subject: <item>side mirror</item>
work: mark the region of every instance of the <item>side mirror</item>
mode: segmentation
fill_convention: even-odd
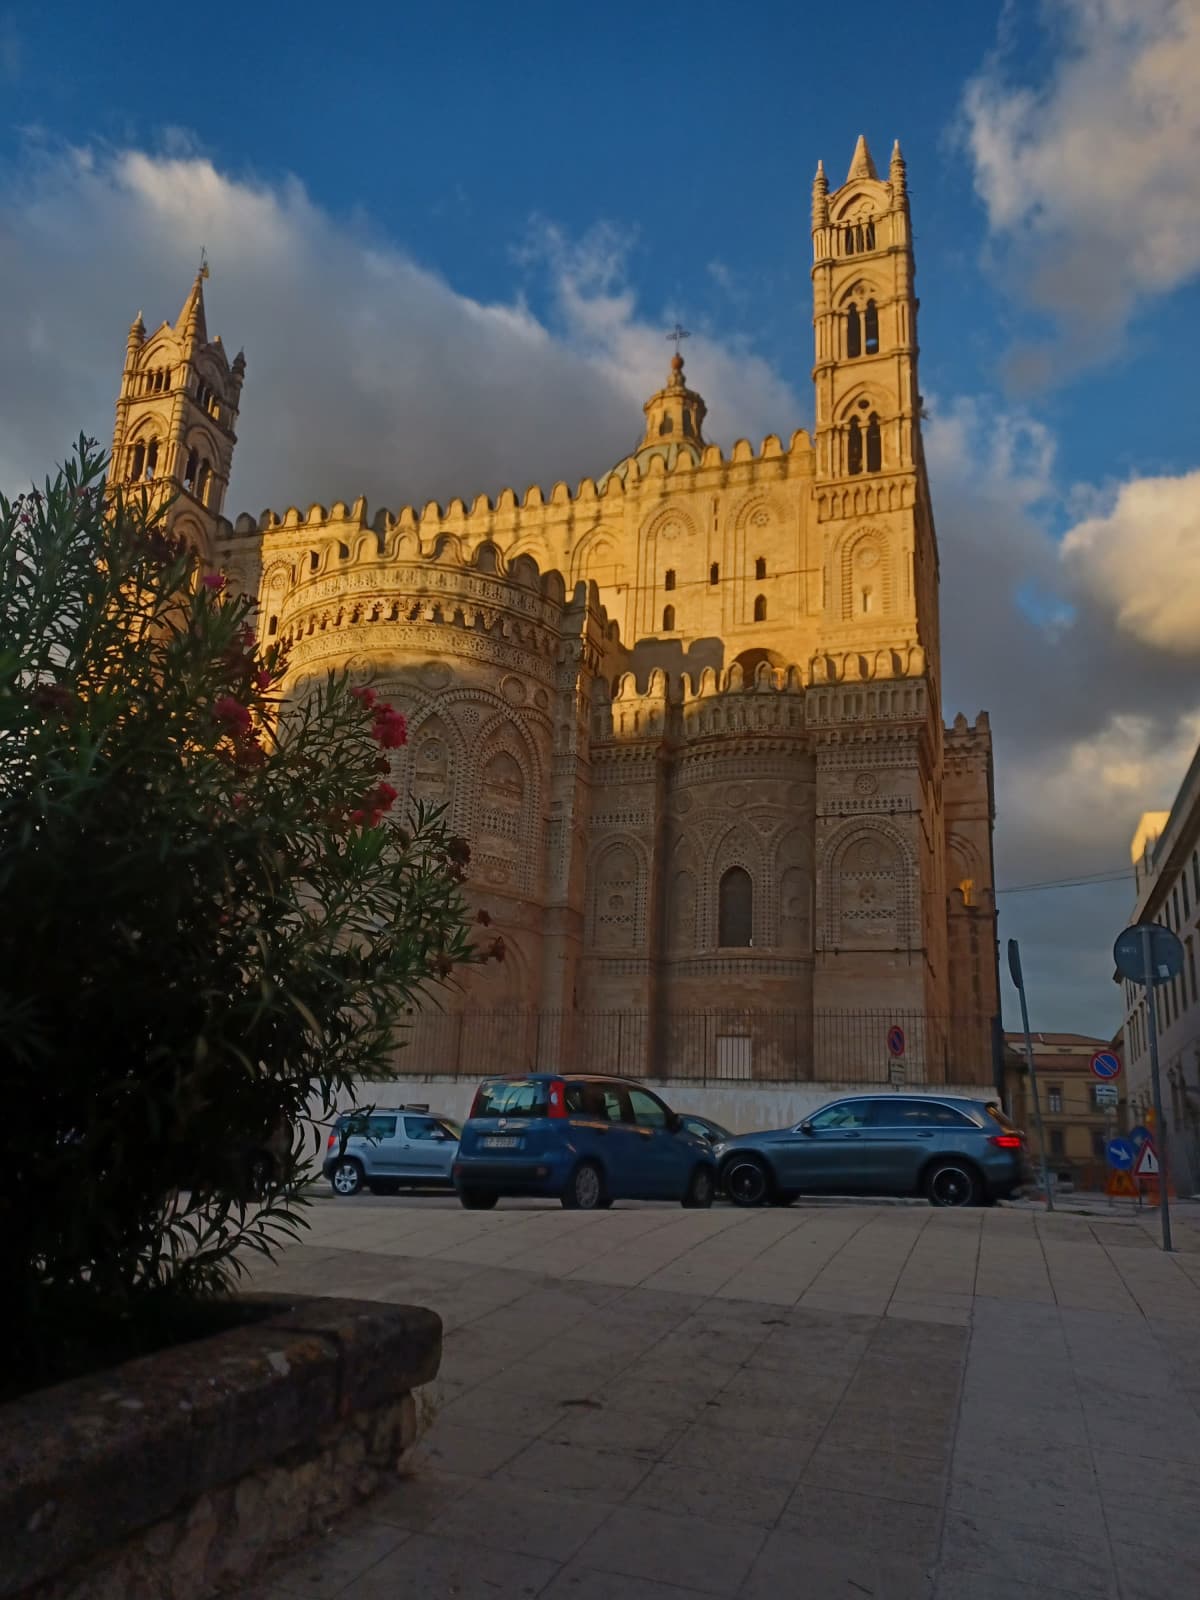
[[[812,1135],[814,1131],[813,1125],[810,1120],[806,1119],[799,1124],[799,1130],[807,1135]]]
[[[672,1112],[668,1114],[666,1125],[667,1131],[673,1134],[680,1132],[683,1128],[683,1120],[680,1115]]]

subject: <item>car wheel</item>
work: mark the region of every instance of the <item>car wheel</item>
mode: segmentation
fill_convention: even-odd
[[[736,1205],[744,1207],[754,1207],[764,1205],[769,1197],[771,1185],[766,1165],[756,1157],[734,1156],[725,1167],[722,1174],[725,1191],[731,1201]]]
[[[602,1173],[595,1163],[584,1161],[575,1168],[561,1197],[561,1203],[564,1208],[586,1210],[599,1209],[604,1198]]]
[[[712,1206],[715,1195],[715,1182],[712,1169],[706,1165],[698,1165],[693,1171],[681,1204],[687,1208],[706,1209]]]
[[[364,1187],[363,1169],[358,1161],[351,1158],[344,1158],[335,1165],[330,1174],[330,1182],[334,1193],[340,1197],[351,1197],[361,1192]]]
[[[496,1206],[499,1197],[495,1192],[480,1190],[461,1190],[459,1196],[461,1205],[466,1209],[490,1210]]]
[[[927,1175],[925,1185],[927,1197],[932,1205],[940,1207],[956,1207],[971,1206],[977,1203],[981,1192],[981,1186],[975,1172],[967,1162],[950,1159],[938,1162],[931,1167]]]

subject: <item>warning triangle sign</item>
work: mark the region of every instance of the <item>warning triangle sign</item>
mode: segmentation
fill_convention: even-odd
[[[1146,1141],[1141,1147],[1135,1162],[1134,1175],[1140,1178],[1157,1178],[1160,1173],[1160,1166],[1155,1147],[1152,1141]]]

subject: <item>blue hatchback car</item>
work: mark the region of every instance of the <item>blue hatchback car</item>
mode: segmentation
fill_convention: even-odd
[[[613,1077],[539,1073],[488,1079],[478,1089],[453,1165],[453,1179],[463,1207],[490,1210],[501,1196],[540,1196],[558,1198],[567,1209],[601,1209],[622,1198],[675,1200],[688,1207],[711,1207],[716,1190],[717,1170],[711,1147],[645,1086]]]

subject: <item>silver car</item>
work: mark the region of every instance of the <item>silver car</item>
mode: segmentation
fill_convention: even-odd
[[[337,1117],[328,1139],[323,1171],[336,1195],[349,1197],[365,1189],[385,1193],[404,1187],[453,1187],[452,1165],[459,1148],[460,1126],[449,1118],[430,1114],[428,1106],[400,1105],[347,1113]]]

